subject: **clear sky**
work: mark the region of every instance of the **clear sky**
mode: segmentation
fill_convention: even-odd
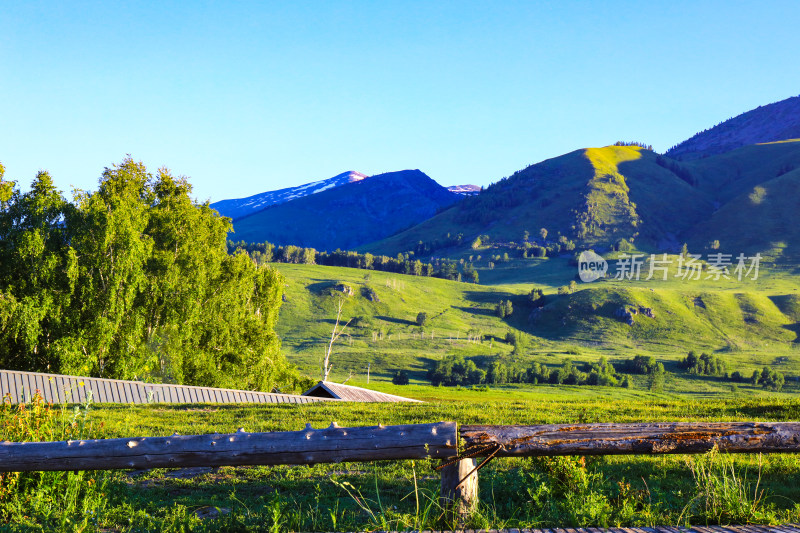
[[[676,1],[650,2],[419,1],[153,2],[48,2],[0,0],[0,161],[6,166],[6,179],[18,180],[25,190],[39,169],[48,169],[61,189],[95,189],[101,171],[129,154],[155,171],[160,165],[191,178],[197,199],[217,201],[326,178],[350,169],[367,174],[418,167],[443,185],[472,183],[484,186],[533,163],[586,146],[602,146],[621,140],[647,142],[660,152],[701,130],[755,107],[800,94],[800,1]]]

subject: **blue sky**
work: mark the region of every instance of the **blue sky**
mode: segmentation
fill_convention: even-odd
[[[484,186],[533,163],[586,146],[603,146],[622,139],[647,142],[660,152],[701,130],[755,107],[800,94],[796,52],[800,47],[800,2],[781,2],[467,2],[101,2],[22,2],[0,0],[0,158],[7,176],[26,188],[39,169],[48,169],[61,189],[94,189],[102,170],[130,154],[153,170],[161,166],[190,177],[198,200],[222,200],[322,179],[350,169],[369,174],[417,167],[444,185],[472,183]]]

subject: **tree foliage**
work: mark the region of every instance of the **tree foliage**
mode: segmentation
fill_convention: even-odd
[[[46,172],[39,172],[28,192],[21,193],[14,182],[0,181],[0,363],[4,368],[129,379],[149,379],[186,384],[268,390],[295,380],[294,371],[279,354],[280,342],[273,330],[281,302],[283,279],[276,270],[255,264],[245,253],[229,255],[225,244],[231,223],[204,204],[192,202],[189,182],[161,168],[154,177],[143,165],[127,158],[119,165],[104,170],[96,193],[76,191],[72,202],[65,199]]]
[[[694,351],[690,351],[685,358],[681,361],[680,366],[685,369],[688,373],[692,374],[714,376],[719,376],[725,374],[726,368],[722,359],[715,355],[711,354],[703,353],[698,357]]]

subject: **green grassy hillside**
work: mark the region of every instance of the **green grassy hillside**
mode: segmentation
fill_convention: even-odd
[[[425,368],[432,361],[454,353],[473,358],[480,364],[495,360],[524,367],[535,361],[555,368],[568,359],[576,363],[593,362],[603,356],[618,364],[634,355],[655,355],[670,371],[678,372],[677,363],[690,349],[717,353],[725,359],[729,372],[737,370],[746,375],[781,360],[778,368],[792,375],[800,372],[797,320],[800,315],[800,302],[792,276],[782,274],[768,275],[751,285],[730,282],[636,282],[610,281],[579,285],[573,294],[557,295],[555,289],[575,267],[549,259],[552,284],[523,282],[489,286],[345,268],[304,265],[276,265],[287,278],[286,298],[277,327],[286,355],[305,372],[316,379],[332,330],[338,299],[345,299],[344,320],[355,319],[333,348],[333,380],[353,379],[364,382],[368,363],[372,381],[387,382],[396,370],[409,370],[413,382],[424,382]],[[677,372],[666,385],[673,392],[697,391],[728,392],[731,383],[714,378],[700,379]],[[524,352],[512,356],[512,346],[503,341],[507,331],[523,332],[529,340]],[[549,302],[538,312],[528,303],[527,294],[532,286],[544,288]],[[654,318],[638,313],[630,326],[615,313],[621,308],[651,309]],[[502,299],[511,299],[515,312],[504,320],[494,315],[494,305]],[[423,329],[414,323],[418,312],[427,312],[428,322]],[[351,297],[333,289],[343,282],[353,290]],[[638,386],[645,387],[644,377],[638,377]],[[380,301],[371,301],[369,295],[374,292]]]
[[[560,234],[575,241],[578,247],[609,247],[621,238],[632,239],[640,247],[646,249],[673,248],[693,236],[698,225],[709,220],[717,209],[741,195],[752,193],[755,187],[800,168],[800,142],[788,141],[746,147],[716,156],[689,162],[678,162],[634,146],[613,146],[580,150],[533,165],[489,187],[476,197],[469,198],[435,217],[387,239],[361,247],[365,251],[390,255],[414,249],[419,242],[428,243],[444,239],[448,235],[464,234],[461,247],[436,253],[448,255],[463,250],[479,235],[489,235],[494,241],[519,242],[526,230],[537,240],[540,228],[548,229],[548,240],[556,240]],[[780,241],[785,233],[778,227],[773,227],[775,240]],[[784,225],[792,216],[782,216]]]
[[[800,224],[798,224],[798,213],[800,209],[800,167],[771,180],[759,183],[730,201],[713,214],[710,219],[698,225],[692,232],[691,241],[696,248],[701,248],[716,240],[720,241],[720,250],[736,255],[743,253],[751,254],[758,252],[773,260],[797,262],[800,258]]]

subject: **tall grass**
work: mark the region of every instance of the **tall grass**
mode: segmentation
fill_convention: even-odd
[[[716,448],[706,455],[687,458],[687,463],[692,473],[696,488],[695,495],[681,514],[694,523],[702,522],[718,524],[738,524],[761,523],[774,521],[774,513],[772,507],[766,500],[766,491],[760,487],[763,463],[761,454],[758,455],[757,469],[754,481],[748,481],[748,470],[737,471],[732,456],[725,454],[719,454]]]
[[[107,502],[105,491],[109,476],[106,472],[72,471],[53,472],[21,472],[0,473],[0,524],[7,523],[22,527],[42,527],[46,529],[79,531],[93,529]],[[45,402],[37,392],[29,402],[12,405],[10,395],[5,396],[0,407],[0,441],[24,442],[45,441],[79,440],[91,437],[94,429],[89,416],[91,405],[91,393],[84,404],[69,409],[65,404],[57,407]]]

